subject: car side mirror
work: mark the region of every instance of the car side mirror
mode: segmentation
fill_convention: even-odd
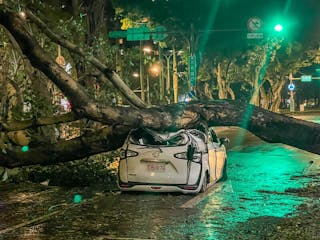
[[[191,146],[193,145],[188,145],[187,154],[187,159],[191,161],[192,159],[193,161],[194,150],[195,152],[195,147]]]
[[[220,146],[230,143],[230,142],[229,138],[223,137],[224,138],[220,138]]]

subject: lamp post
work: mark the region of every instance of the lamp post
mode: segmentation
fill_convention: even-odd
[[[166,84],[166,91],[167,95],[170,95],[170,86],[171,82],[170,79],[170,60],[173,55],[173,51],[171,50],[170,50],[168,55],[163,54],[164,58],[165,56],[166,62],[167,71]]]
[[[294,97],[294,92],[293,92],[295,87],[293,83],[293,76],[291,72],[289,75],[289,79],[290,83],[288,89],[289,87],[290,93],[290,104],[289,109],[290,107],[290,112],[294,112],[295,108]]]
[[[177,64],[177,60],[175,46],[173,49],[173,87],[174,99],[174,103],[178,103],[178,81]]]
[[[149,70],[154,77],[160,77],[160,75],[158,74],[160,74],[162,70],[160,65],[161,64],[157,62],[151,65]],[[148,98],[149,103],[150,105],[150,95],[148,90]],[[150,90],[149,83],[149,77],[148,79],[148,87],[147,87],[148,89],[149,91]],[[160,97],[159,98],[161,101]]]
[[[159,55],[159,63],[157,64],[153,64],[150,70],[151,73],[156,76],[159,77],[159,98],[160,102],[162,101],[163,97],[163,85],[161,72],[162,70],[162,64],[160,52],[158,52],[154,50],[150,47],[148,46],[146,46],[142,49],[144,53],[154,53],[155,55]],[[159,49],[160,51],[160,46]],[[148,78],[147,80],[149,80]]]

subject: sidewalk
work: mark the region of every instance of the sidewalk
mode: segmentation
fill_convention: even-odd
[[[295,115],[320,115],[320,109],[306,109],[303,111],[299,111],[297,110],[293,112],[290,112],[289,109],[282,109],[278,112],[281,114],[290,115],[288,116]]]

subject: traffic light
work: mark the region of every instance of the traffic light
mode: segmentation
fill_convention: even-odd
[[[21,147],[21,151],[24,152],[28,152],[29,150],[29,146],[27,145],[25,145]]]
[[[276,32],[280,32],[284,29],[283,28],[282,24],[278,24],[280,23],[276,24],[274,27],[274,29]]]

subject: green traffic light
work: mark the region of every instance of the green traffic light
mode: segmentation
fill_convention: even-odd
[[[278,32],[281,32],[283,30],[283,26],[281,24],[277,24],[274,26],[274,30]]]
[[[22,146],[21,149],[22,152],[28,152],[29,150],[29,146],[25,145],[26,146]]]
[[[82,196],[79,194],[78,194],[74,195],[74,197],[73,201],[76,205],[77,204],[81,203],[82,199]]]

